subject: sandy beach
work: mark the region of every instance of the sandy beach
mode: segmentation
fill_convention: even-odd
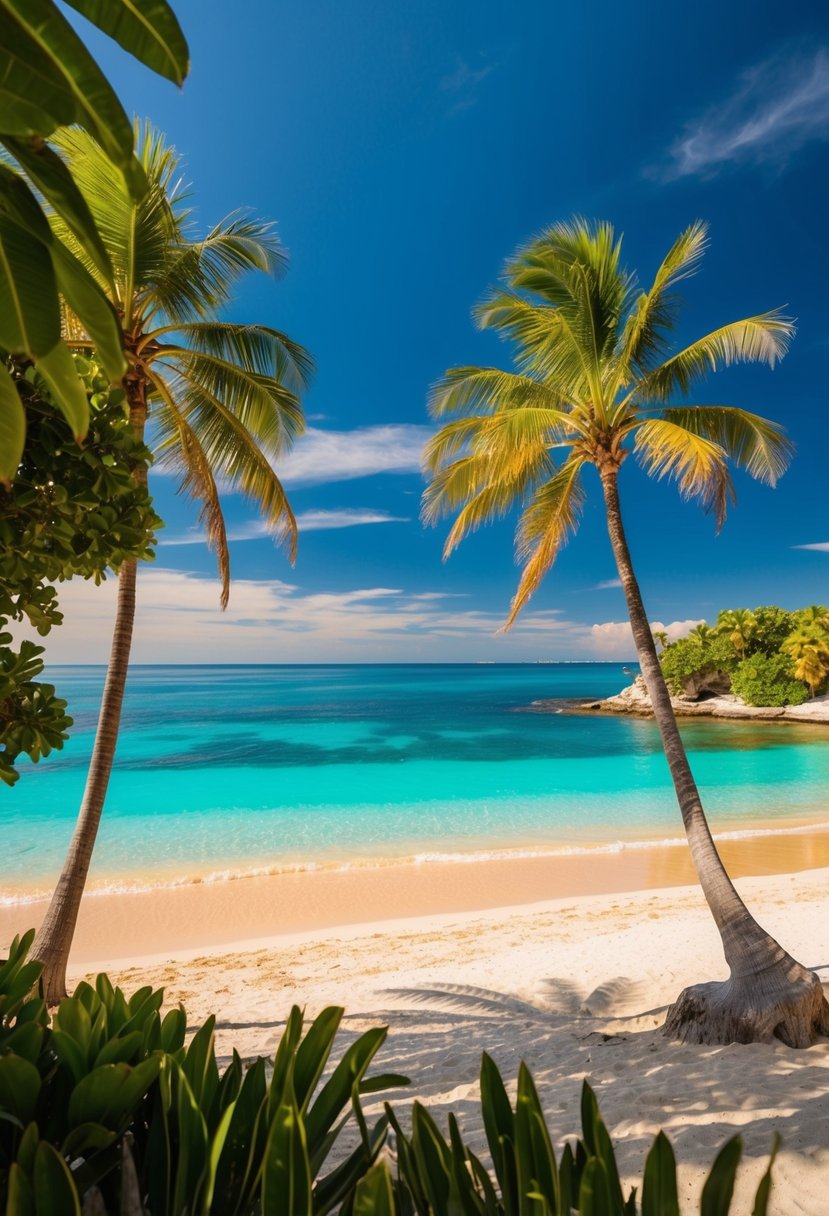
[[[554,1133],[563,1139],[577,1128],[579,1091],[584,1077],[594,1086],[629,1182],[637,1181],[655,1129],[669,1130],[679,1159],[685,1210],[691,1212],[716,1150],[734,1131],[744,1133],[746,1150],[733,1211],[747,1214],[775,1131],[783,1135],[771,1211],[781,1216],[823,1213],[829,1177],[829,1040],[805,1052],[765,1045],[716,1047],[683,1046],[662,1037],[663,1008],[687,983],[724,976],[726,971],[714,926],[697,887],[668,885],[682,880],[685,853],[678,848],[593,856],[588,874],[583,859],[533,859],[409,868],[405,882],[399,865],[368,871],[294,874],[270,877],[87,900],[71,982],[105,966],[129,990],[145,983],[165,986],[169,1003],[184,1002],[194,1026],[215,1011],[221,1052],[236,1047],[244,1056],[272,1052],[293,1001],[314,1013],[330,1002],[346,1006],[345,1037],[379,1022],[391,1026],[381,1062],[412,1077],[411,1089],[394,1097],[404,1111],[415,1095],[441,1113],[453,1108],[473,1140],[481,1136],[476,1083],[482,1050],[491,1052],[507,1078],[514,1079],[521,1059],[532,1068]],[[829,982],[829,867],[741,878],[738,887],[762,923],[791,951]],[[769,869],[823,855],[824,834],[778,836],[752,859],[744,841],[724,844],[724,854]],[[265,913],[286,928],[278,935],[262,933]],[[555,900],[539,898],[545,883],[560,882]],[[199,938],[193,916],[203,917]]]

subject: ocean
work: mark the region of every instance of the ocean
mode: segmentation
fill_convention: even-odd
[[[617,692],[629,681],[620,664],[287,666],[138,666],[131,669],[117,759],[90,874],[91,889],[121,890],[307,867],[373,865],[407,857],[421,864],[510,853],[635,848],[682,836],[682,829],[656,727],[645,720],[537,711],[538,699],[596,698]],[[827,822],[825,794],[829,781],[829,734],[816,727],[700,721],[683,724],[682,731],[714,830],[731,834],[790,829],[800,821]],[[66,667],[48,670],[76,720],[69,743],[36,766],[26,764],[15,788],[0,787],[2,850],[0,901],[11,902],[49,892],[60,869],[82,794],[104,674],[102,667]]]

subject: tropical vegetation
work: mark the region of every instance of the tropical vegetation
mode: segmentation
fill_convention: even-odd
[[[425,451],[431,480],[424,497],[424,517],[429,523],[454,514],[444,551],[447,558],[468,533],[518,507],[516,547],[523,569],[506,624],[511,626],[577,528],[591,477],[599,476],[608,529],[641,667],[662,739],[697,874],[720,934],[731,975],[725,983],[696,985],[684,991],[668,1012],[666,1028],[679,1037],[706,1042],[780,1039],[802,1047],[829,1030],[829,1008],[818,977],[798,963],[755,921],[736,891],[717,853],[676,723],[635,571],[622,517],[620,474],[629,456],[651,476],[675,480],[682,497],[697,500],[722,525],[734,496],[732,465],[772,486],[787,468],[792,449],[779,425],[741,407],[700,404],[689,395],[706,373],[740,361],[774,364],[785,354],[793,333],[792,321],[777,309],[724,324],[677,351],[670,346],[677,315],[676,285],[696,272],[707,242],[705,225],[695,222],[677,237],[645,290],[622,263],[622,243],[609,224],[578,219],[553,225],[510,259],[500,284],[476,310],[478,324],[510,342],[516,369],[462,366],[447,371],[431,393],[431,412],[441,425]]]
[[[125,391],[110,388],[108,379],[95,362],[75,354],[74,363],[89,399],[89,426],[83,446],[77,442],[35,364],[11,362],[10,373],[27,420],[26,442],[14,483],[0,489],[0,781],[11,785],[18,779],[17,760],[24,755],[34,762],[64,744],[72,719],[53,685],[42,681],[44,647],[30,640],[14,642],[7,625],[23,621],[45,638],[62,620],[56,584],[78,576],[100,583],[108,572],[117,572],[127,560],[151,560],[154,531],[160,523],[146,489],[131,476],[133,467],[148,464],[151,454],[135,437],[124,409]]]
[[[135,158],[133,128],[111,85],[54,0],[0,0],[0,142],[7,156],[0,164],[0,354],[32,359],[77,439],[86,435],[89,421],[87,397],[61,333],[61,299],[70,304],[94,342],[99,362],[113,383],[126,371],[118,316],[101,285],[114,286],[112,262],[90,209],[69,168],[49,141],[59,127],[76,124],[97,141],[111,171],[137,201],[148,187],[142,167]],[[175,16],[165,0],[67,0],[68,4],[152,70],[181,85],[190,65],[187,45]],[[12,481],[23,451],[26,418],[9,369],[0,357],[0,482]],[[46,209],[59,216],[73,237],[74,250],[57,237],[46,216]]]
[[[177,471],[181,491],[198,500],[208,545],[216,552],[222,588],[221,603],[226,606],[230,587],[229,549],[221,501],[222,488],[242,493],[261,514],[269,533],[295,557],[296,522],[272,463],[304,428],[299,396],[312,370],[309,354],[285,334],[269,326],[228,321],[221,318],[239,278],[252,270],[276,274],[286,260],[273,226],[246,214],[231,215],[201,237],[194,228],[176,154],[148,125],[141,131],[136,150],[148,187],[137,200],[96,142],[82,129],[62,131],[55,141],[101,233],[112,268],[111,283],[96,267],[61,216],[51,216],[56,235],[83,262],[122,319],[127,372],[123,379],[130,424],[137,444],[149,440],[158,465]],[[66,965],[115,754],[135,617],[137,560],[121,564],[112,648],[85,793],[66,861],[33,950],[45,966],[43,981],[50,1001],[64,995]],[[66,327],[68,346],[86,353],[93,343],[78,319],[68,311]],[[131,471],[139,486],[146,485],[147,467],[139,460]]]
[[[800,610],[788,611],[775,606],[764,606],[753,609],[728,609],[720,612],[713,627],[702,621],[688,636],[668,644],[660,654],[662,671],[673,693],[682,694],[691,682],[699,683],[709,677],[728,687],[750,706],[798,705],[829,688],[829,608],[814,605]]]
[[[388,1031],[378,1026],[358,1035],[337,1059],[333,1054],[343,1009],[327,1007],[307,1027],[299,1007],[292,1008],[273,1057],[242,1061],[236,1052],[223,1070],[217,1058],[212,1017],[184,1045],[188,1019],[181,1006],[162,1013],[163,991],[146,986],[128,996],[102,973],[93,984],[84,983],[52,1013],[35,990],[41,965],[26,958],[34,931],[13,942],[8,959],[0,965],[0,1205],[7,1216],[190,1216],[279,1216],[413,1216],[519,1216],[535,1209],[556,1216],[679,1216],[676,1160],[668,1138],[659,1132],[645,1162],[640,1210],[635,1188],[625,1197],[613,1147],[589,1084],[582,1087],[582,1135],[557,1154],[530,1072],[521,1066],[514,1108],[495,1063],[484,1054],[481,1069],[481,1111],[491,1166],[466,1143],[457,1118],[450,1112],[448,1141],[427,1109],[418,1103],[404,1121],[388,1104],[378,1117],[368,1115],[363,1098],[409,1084],[405,1076],[369,1071]],[[732,1137],[717,1154],[701,1195],[701,1213],[728,1214],[741,1152],[741,1138]],[[756,1193],[754,1215],[765,1216],[771,1187],[771,1162]],[[390,1129],[394,1132],[397,1161],[395,1173],[380,1156]]]

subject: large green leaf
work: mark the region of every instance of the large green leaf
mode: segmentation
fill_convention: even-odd
[[[278,1109],[273,1121],[266,1149],[262,1181],[261,1216],[312,1216],[313,1206],[311,1173],[307,1150],[304,1126],[294,1101],[286,1101]]]
[[[49,1143],[41,1142],[36,1149],[33,1177],[35,1204],[37,1216],[81,1216],[79,1197],[67,1164],[58,1152]]]
[[[0,218],[0,345],[8,351],[37,357],[46,355],[60,340],[60,315],[55,278],[48,248],[38,241],[33,241],[27,231],[6,216]]]
[[[50,205],[63,219],[104,279],[110,284],[112,279],[112,265],[87,203],[77,186],[65,162],[49,145],[42,141],[36,146],[22,139],[6,138],[3,142]]]
[[[642,1216],[679,1216],[676,1165],[675,1156],[669,1140],[661,1130],[656,1137],[646,1160],[643,1180],[642,1201]]]
[[[58,126],[76,121],[78,115],[75,99],[67,90],[51,59],[28,34],[23,23],[15,17],[5,0],[0,0],[0,127],[3,133],[27,137],[36,134],[48,137]]]
[[[48,69],[45,74],[51,91],[48,109],[58,121],[45,130],[33,130],[32,134],[49,135],[56,125],[77,122],[90,132],[113,162],[123,170],[134,188],[139,188],[140,170],[133,157],[133,128],[113,89],[75,31],[50,0],[0,0],[0,6],[21,28],[6,49],[9,54],[18,56],[16,64],[18,78],[25,79],[25,67],[29,69],[29,95],[38,96],[42,87],[43,69],[38,74],[32,64],[26,65],[22,48],[34,46],[45,59]],[[63,91],[60,95],[55,94],[55,88]]]
[[[701,1216],[728,1216],[735,1182],[736,1173],[742,1153],[742,1139],[737,1135],[728,1140],[716,1157],[702,1191],[700,1210]]]
[[[0,483],[8,485],[14,477],[22,456],[25,440],[26,424],[25,413],[13,379],[4,365],[0,362]]]
[[[0,1056],[0,1110],[16,1118],[23,1127],[32,1118],[41,1087],[40,1075],[35,1065],[15,1055],[10,1054]]]
[[[123,1063],[103,1065],[93,1070],[76,1085],[69,1100],[68,1113],[69,1122],[73,1125],[89,1122],[100,1124],[104,1127],[119,1130],[124,1120],[128,1118],[158,1075],[160,1064],[160,1057],[152,1057],[133,1068]]]
[[[63,414],[70,426],[75,437],[81,440],[87,433],[89,422],[89,406],[84,385],[77,374],[71,354],[63,342],[59,341],[48,354],[37,359],[36,368],[46,382],[56,404]]]
[[[189,54],[186,41],[175,15],[165,0],[65,0],[75,9],[118,42],[124,49],[156,72],[181,85],[189,70]]]
[[[391,1176],[387,1166],[383,1161],[373,1166],[359,1182],[355,1192],[353,1207],[353,1216],[395,1216],[395,1207]]]

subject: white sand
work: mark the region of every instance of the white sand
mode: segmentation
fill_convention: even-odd
[[[144,959],[129,967],[107,964],[123,986],[164,985],[171,1001],[183,1001],[194,1025],[211,1012],[218,1013],[220,1051],[234,1045],[245,1055],[272,1052],[292,1001],[306,1006],[310,1015],[331,1002],[347,1007],[344,1039],[372,1024],[387,1023],[392,1029],[380,1063],[412,1076],[412,1088],[395,1096],[396,1107],[404,1110],[417,1095],[439,1115],[453,1108],[473,1143],[481,1140],[476,1081],[483,1049],[491,1053],[511,1081],[522,1058],[532,1068],[554,1134],[563,1139],[577,1130],[580,1086],[586,1076],[595,1089],[629,1183],[638,1182],[649,1143],[660,1125],[670,1133],[679,1160],[684,1211],[696,1211],[700,1186],[719,1146],[735,1131],[744,1135],[746,1152],[733,1208],[734,1216],[748,1214],[775,1130],[783,1136],[770,1211],[780,1216],[829,1213],[829,1040],[803,1052],[776,1045],[705,1047],[678,1045],[661,1035],[662,1008],[687,984],[726,975],[716,930],[697,888],[677,887],[631,894],[588,895],[523,906],[313,931],[217,948],[217,953],[180,952],[174,960]],[[737,885],[760,920],[792,953],[829,982],[829,869],[741,880]],[[487,989],[486,1000],[449,1006],[438,988],[449,984]]]

